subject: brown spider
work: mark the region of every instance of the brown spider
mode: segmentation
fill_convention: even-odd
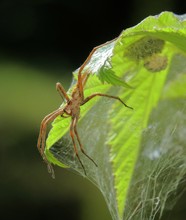
[[[82,153],[88,158],[97,166],[96,162],[89,156],[88,156],[84,150],[79,137],[77,130],[77,125],[80,113],[80,106],[84,105],[85,104],[90,100],[95,97],[100,96],[106,97],[114,99],[119,100],[124,106],[133,109],[127,105],[118,97],[110,95],[99,93],[95,93],[85,98],[84,97],[84,88],[87,80],[89,76],[89,72],[87,70],[86,72],[82,74],[82,72],[85,66],[89,61],[94,52],[99,48],[111,42],[106,42],[106,43],[96,47],[91,51],[89,55],[85,61],[79,69],[78,74],[78,79],[74,89],[73,90],[70,98],[63,87],[60,83],[56,83],[56,88],[59,93],[66,101],[65,107],[61,107],[51,113],[45,117],[44,118],[41,123],[40,129],[37,146],[40,153],[44,161],[47,163],[49,171],[50,172],[54,175],[54,172],[52,166],[47,159],[44,153],[45,147],[46,135],[47,129],[47,125],[51,122],[58,116],[67,117],[71,117],[72,119],[70,127],[70,135],[73,143],[75,154],[81,165],[84,171],[84,172],[86,176],[86,172],[83,163],[82,163],[78,153],[77,144],[76,146],[75,136],[80,148]]]

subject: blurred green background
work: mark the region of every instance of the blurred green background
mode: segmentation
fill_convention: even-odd
[[[36,146],[40,122],[44,116],[59,107],[62,101],[55,89],[55,83],[60,81],[67,90],[70,85],[73,71],[81,65],[93,47],[117,37],[123,29],[135,25],[147,16],[154,15],[166,10],[172,11],[178,14],[184,14],[186,10],[186,2],[179,0],[159,0],[155,1],[143,0],[133,0],[126,2],[122,5],[117,1],[97,0],[93,1],[77,0],[72,1],[54,0],[0,0],[0,7],[0,164],[0,219],[43,219],[88,220],[98,219],[105,220],[110,220],[111,218],[101,194],[96,187],[83,178],[64,169],[55,167],[56,179],[51,178],[37,150]],[[183,212],[184,207],[180,205],[174,212]],[[169,212],[164,219],[169,219]]]

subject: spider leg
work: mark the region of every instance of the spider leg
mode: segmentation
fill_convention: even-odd
[[[80,148],[82,153],[94,163],[96,167],[98,166],[94,160],[89,156],[88,156],[84,150],[79,137],[77,130],[77,125],[76,127],[77,123],[77,118],[74,118],[74,131],[78,141]]]
[[[71,100],[70,99],[67,94],[64,88],[61,83],[57,82],[56,85],[56,89],[59,93],[61,97],[66,99],[67,103]]]
[[[47,127],[48,123],[49,123],[54,120],[57,116],[63,114],[64,110],[65,109],[57,109],[57,110],[51,113],[44,118],[41,123],[39,135],[38,140],[37,147],[43,159],[46,163],[50,174],[51,173],[52,173],[52,177],[54,177],[54,172],[52,166],[48,161],[45,155],[44,156],[45,143]]]
[[[80,80],[81,78],[81,73],[84,68],[90,60],[94,52],[98,49],[110,43],[111,43],[117,39],[117,38],[114,39],[109,41],[93,48],[91,52],[89,54],[87,58],[81,66],[78,73],[78,81],[80,76]]]
[[[52,114],[54,114],[54,112],[50,113],[49,115],[45,116],[41,123],[40,128],[40,130],[38,139],[37,143],[37,147],[41,155],[43,155],[42,151],[41,150],[42,136],[42,134],[43,126],[46,120],[50,117],[51,117]]]
[[[74,137],[74,132],[75,122],[75,118],[72,118],[72,121],[70,127],[70,135],[73,143],[74,149],[76,156],[78,159],[84,171],[85,176],[86,174],[86,172],[83,164],[79,156],[77,148]]]
[[[118,100],[126,107],[132,109],[133,109],[133,108],[124,103],[119,97],[105,94],[99,93],[95,93],[91,95],[84,99],[82,103],[80,104],[83,105],[93,98],[99,96],[100,96],[106,97]]]
[[[85,72],[82,76],[82,84],[83,88],[84,88],[90,74],[90,72],[86,71],[88,72]]]
[[[78,74],[78,85],[79,89],[82,99],[84,99],[83,88],[83,81],[82,83],[83,79],[82,76],[82,72],[84,68],[90,60],[95,51],[100,48],[116,40],[118,38],[116,38],[112,40],[102,44],[93,48],[92,50],[89,54],[87,58],[84,62],[79,69]],[[86,83],[86,79],[85,81],[84,85]]]
[[[44,118],[41,123],[40,128],[40,129],[37,145],[38,149],[42,156],[43,156],[45,144],[46,131],[48,123],[55,119],[58,115],[62,115],[64,113],[64,109],[58,109],[54,111],[48,115],[44,117]]]

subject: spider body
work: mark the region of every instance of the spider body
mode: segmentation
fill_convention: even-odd
[[[71,117],[70,134],[72,140],[75,153],[84,171],[84,172],[86,176],[86,172],[83,164],[79,156],[77,146],[77,142],[79,146],[81,151],[81,152],[97,166],[96,162],[88,155],[86,153],[84,150],[77,131],[77,125],[80,114],[80,107],[85,104],[94,97],[101,96],[110,98],[115,99],[121,102],[124,106],[132,109],[132,108],[128,106],[118,97],[100,93],[95,93],[85,98],[84,97],[84,88],[88,79],[89,75],[89,71],[85,71],[82,75],[82,72],[85,66],[89,61],[93,53],[99,48],[103,46],[104,45],[100,45],[100,46],[94,48],[91,52],[88,57],[83,64],[79,69],[78,74],[78,79],[76,84],[72,92],[71,97],[68,96],[65,90],[62,85],[58,82],[57,84],[56,82],[56,88],[60,95],[65,99],[66,103],[64,106],[59,108],[45,117],[42,121],[41,124],[40,129],[37,146],[40,153],[43,158],[43,160],[47,163],[49,171],[50,173],[51,171],[53,178],[54,176],[54,172],[52,166],[48,160],[47,159],[44,153],[45,149],[46,135],[47,129],[47,125],[53,121],[57,116],[60,116],[65,118],[67,117]]]
[[[74,116],[78,117],[80,113],[80,106],[82,102],[83,98],[79,92],[77,87],[76,89],[75,87],[75,89],[72,94],[72,98],[70,100],[66,105],[64,109],[65,113],[72,116],[72,117]]]

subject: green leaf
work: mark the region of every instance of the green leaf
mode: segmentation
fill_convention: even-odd
[[[102,192],[113,220],[132,219],[140,220],[160,218],[165,208],[174,205],[177,199],[176,192],[182,185],[183,179],[186,174],[186,87],[186,25],[185,16],[177,16],[169,12],[165,12],[157,16],[150,16],[136,26],[123,31],[118,39],[104,45],[95,52],[86,67],[91,73],[85,88],[85,97],[97,92],[118,96],[134,110],[124,107],[120,102],[104,97],[93,99],[81,107],[81,117],[78,124],[78,132],[84,148],[87,154],[97,162],[98,168],[79,150],[79,155],[85,167],[87,175],[86,177],[74,153],[72,141],[69,135],[70,118],[66,119],[59,117],[54,120],[53,125],[48,137],[45,153],[49,161],[62,167],[66,166],[93,182]],[[102,84],[101,81],[105,81],[112,84]],[[117,85],[126,87],[115,87],[111,85]],[[72,93],[73,85],[68,92]],[[128,83],[133,89],[127,88]],[[77,71],[73,74],[77,78]]]
[[[126,83],[126,82],[116,75],[114,73],[111,68],[109,69],[107,69],[103,66],[100,70],[98,76],[99,78],[102,83],[106,82],[111,84],[115,86],[122,86],[128,88],[132,88],[131,86]]]

